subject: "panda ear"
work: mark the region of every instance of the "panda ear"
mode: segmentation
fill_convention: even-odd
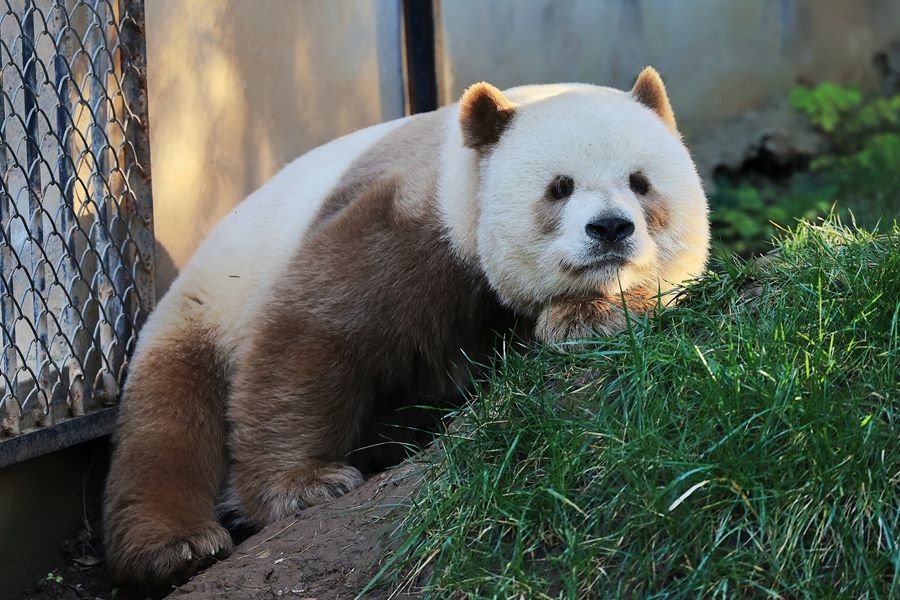
[[[675,117],[663,82],[658,72],[652,66],[647,66],[640,73],[631,91],[631,96],[637,101],[654,111],[673,132],[678,133]]]
[[[463,94],[459,104],[459,120],[463,136],[464,146],[473,149],[484,149],[496,143],[515,115],[515,106],[495,87],[485,82],[480,82],[469,87]]]

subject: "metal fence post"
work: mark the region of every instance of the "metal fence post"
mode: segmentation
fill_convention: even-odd
[[[438,104],[438,99],[435,46],[435,19],[434,0],[403,0],[404,29],[406,50],[407,81],[410,112],[413,114],[435,110]]]
[[[139,327],[156,302],[155,261],[155,239],[153,233],[153,210],[151,184],[150,139],[147,95],[147,71],[144,23],[144,0],[119,0],[119,13],[127,16],[120,22],[119,41],[123,50],[121,88],[125,102],[125,110],[130,117],[126,124],[125,137],[127,148],[124,164],[124,173],[128,194],[125,199],[131,209],[129,227],[131,231],[132,251],[142,259],[133,263],[134,279],[139,306],[134,320]]]

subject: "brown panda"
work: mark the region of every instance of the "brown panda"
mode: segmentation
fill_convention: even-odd
[[[457,105],[361,130],[307,153],[239,205],[209,236],[148,320],[134,356],[124,394],[105,499],[104,532],[110,571],[120,580],[149,585],[173,582],[233,548],[231,538],[217,517],[217,502],[257,527],[336,497],[361,484],[365,474],[397,460],[395,446],[378,442],[401,439],[412,429],[395,426],[430,418],[407,407],[453,400],[466,380],[467,360],[490,354],[498,333],[523,322],[538,340],[551,341],[619,330],[625,323],[618,305],[626,297],[630,311],[644,310],[658,302],[654,295],[704,270],[709,240],[706,198],[690,155],[681,141],[662,80],[647,67],[629,92],[582,84],[524,86],[502,92],[484,82],[470,87]]]

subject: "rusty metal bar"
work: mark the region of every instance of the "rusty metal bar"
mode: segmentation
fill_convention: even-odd
[[[114,429],[118,408],[112,407],[99,410],[88,415],[61,422],[52,427],[45,428],[6,440],[0,444],[0,468],[109,434]]]
[[[134,246],[133,274],[136,287],[136,309],[134,315],[135,326],[140,327],[156,303],[155,260],[155,240],[153,230],[153,209],[151,185],[150,139],[147,94],[147,72],[144,18],[144,0],[119,0],[120,27],[119,40],[122,50],[122,65],[121,90],[125,101],[126,123],[126,153],[123,161],[127,195],[125,199],[130,207],[131,220],[129,225]]]

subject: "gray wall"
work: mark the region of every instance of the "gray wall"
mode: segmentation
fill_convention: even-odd
[[[665,78],[681,129],[706,172],[719,161],[729,163],[739,158],[749,145],[765,134],[786,137],[795,130],[783,103],[790,89],[799,82],[832,81],[857,84],[869,89],[877,84],[872,57],[900,39],[900,2],[894,0],[637,0],[443,0],[441,10],[443,33],[443,63],[441,89],[444,100],[453,101],[469,84],[485,79],[500,87],[539,82],[580,81],[627,88],[644,65],[653,64]]]

